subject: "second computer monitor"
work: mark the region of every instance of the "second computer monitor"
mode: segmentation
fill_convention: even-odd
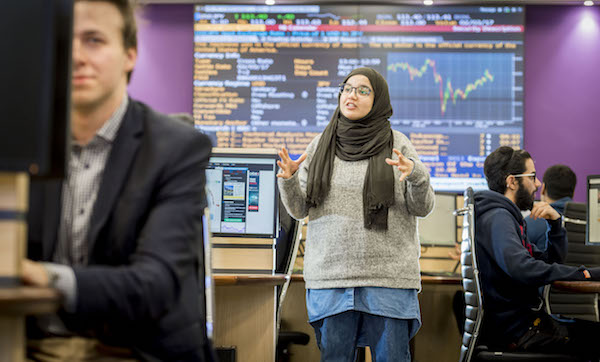
[[[435,205],[434,209],[427,217],[418,219],[418,226],[419,238],[421,245],[430,246],[454,246],[457,239],[457,230],[456,217],[453,213],[456,208],[456,201],[457,195],[452,193],[435,193]]]
[[[274,238],[277,233],[278,209],[278,196],[276,179],[277,165],[277,155],[275,150],[269,151],[241,149],[215,149],[212,154],[206,172],[206,190],[210,213],[210,231],[216,236],[261,237]]]
[[[600,245],[600,175],[591,175],[587,177],[587,213],[586,236],[586,244],[591,245]]]

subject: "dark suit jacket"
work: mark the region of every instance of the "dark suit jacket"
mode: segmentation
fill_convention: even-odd
[[[188,126],[155,112],[142,103],[131,100],[108,159],[91,219],[88,237],[89,249],[89,266],[74,266],[77,288],[77,311],[71,315],[61,310],[61,316],[70,329],[94,336],[109,343],[130,346],[145,359],[171,361],[182,360],[201,361],[206,337],[203,304],[203,281],[198,278],[198,268],[204,263],[198,256],[198,243],[205,199],[205,170],[211,150],[210,139]],[[57,243],[61,203],[61,183],[56,181],[32,181],[30,196],[28,256],[35,260],[51,261]]]

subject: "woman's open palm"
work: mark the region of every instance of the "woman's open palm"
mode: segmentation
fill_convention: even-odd
[[[298,169],[301,163],[306,159],[307,155],[308,154],[304,153],[296,160],[291,159],[288,152],[285,147],[281,147],[283,148],[278,152],[280,159],[276,164],[281,168],[277,176],[282,178],[287,179],[293,176],[293,175]]]

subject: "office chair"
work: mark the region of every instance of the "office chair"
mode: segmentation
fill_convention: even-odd
[[[281,312],[283,304],[291,279],[298,249],[302,236],[302,229],[304,222],[293,219],[286,211],[283,205],[280,202],[280,223],[281,227],[280,234],[276,242],[276,273],[281,273],[286,275],[286,280],[284,284],[278,288],[278,301],[276,329],[277,330],[276,359],[279,362],[284,362],[289,360],[290,355],[289,348],[291,344],[296,344],[307,345],[310,339],[309,335],[305,333],[296,331],[281,331]]]
[[[466,307],[465,314],[465,322],[459,362],[484,361],[538,361],[542,362],[562,361],[576,361],[571,356],[539,353],[519,352],[491,351],[485,346],[478,343],[479,335],[484,314],[483,305],[483,297],[475,248],[474,197],[473,189],[469,187],[464,194],[464,208],[456,210],[455,214],[463,216],[463,228],[461,248],[461,268]]]
[[[578,266],[582,264],[588,267],[596,267],[600,266],[600,246],[585,245],[585,234],[587,214],[587,205],[583,203],[567,202],[565,206],[564,215],[564,226],[567,231],[567,235],[569,246],[568,253],[564,264]]]
[[[197,233],[197,250],[198,272],[198,280],[202,294],[198,298],[200,307],[205,317],[205,331],[206,335],[205,346],[205,357],[207,362],[215,362],[221,360],[217,358],[217,353],[213,346],[214,304],[215,306],[214,291],[214,286],[212,274],[212,263],[211,265],[212,255],[209,221],[210,217],[209,209],[205,207],[201,225]]]
[[[568,202],[565,206],[564,215],[564,226],[567,231],[568,247],[568,252],[564,264],[575,266],[585,265],[587,267],[596,267],[600,266],[600,246],[585,245],[585,234],[587,210],[587,205],[583,203]],[[557,314],[565,317],[582,319],[596,322],[600,322],[600,315],[598,307],[598,301],[599,297],[597,293],[589,293],[581,294],[561,292],[554,290],[548,285],[544,296],[546,299],[546,311],[550,314]]]

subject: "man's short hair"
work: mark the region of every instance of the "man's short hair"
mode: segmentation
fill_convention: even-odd
[[[75,2],[103,2],[115,5],[123,18],[123,30],[122,28],[123,43],[125,50],[133,48],[137,51],[137,27],[134,12],[133,0],[75,0]],[[127,75],[127,81],[129,82],[132,72],[131,70]]]
[[[554,200],[558,200],[565,197],[573,197],[577,180],[576,174],[568,166],[559,164],[549,167],[545,172],[543,178],[543,182],[545,185],[545,189],[548,197]]]
[[[507,146],[501,146],[490,154],[487,157],[484,163],[484,172],[489,189],[504,194],[507,188],[506,181],[506,176],[520,174],[525,172],[526,168],[525,164],[527,160],[532,158],[527,151],[521,149],[517,150]]]

